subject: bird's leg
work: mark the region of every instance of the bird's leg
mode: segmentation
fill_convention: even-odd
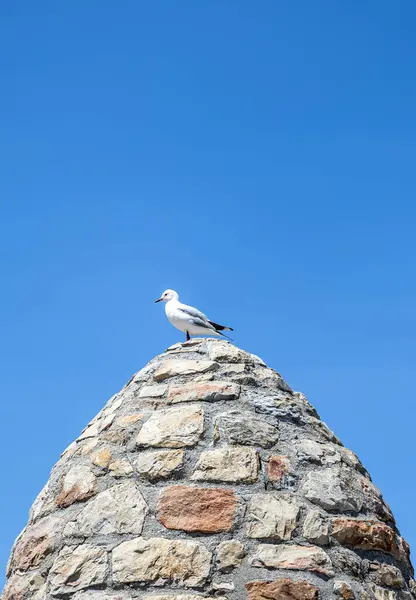
[[[191,339],[190,335],[188,331],[186,331],[186,341],[190,341]]]

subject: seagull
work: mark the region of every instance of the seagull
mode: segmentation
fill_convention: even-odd
[[[223,333],[223,330],[233,331],[232,328],[220,325],[208,319],[206,315],[197,309],[179,302],[179,296],[176,291],[168,289],[162,295],[159,299],[155,300],[155,303],[161,302],[165,302],[165,309],[166,315],[170,323],[175,327],[186,334],[186,340],[189,341],[191,335],[215,335],[227,337],[229,339],[227,335]]]

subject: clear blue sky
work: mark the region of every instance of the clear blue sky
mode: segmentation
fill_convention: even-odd
[[[152,302],[167,286],[179,290],[182,299],[235,328],[235,343],[265,358],[296,389],[303,391],[343,442],[358,454],[391,505],[403,535],[416,547],[415,499],[415,284],[416,8],[414,1],[291,2],[230,0],[159,2],[93,0],[8,2],[0,7],[0,55],[2,79],[0,106],[1,282],[1,380],[2,410],[0,444],[2,471],[0,565],[5,565],[13,540],[26,522],[28,510],[62,451],[135,370],[183,336],[166,322],[161,306]]]

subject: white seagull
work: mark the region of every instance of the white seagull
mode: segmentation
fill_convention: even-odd
[[[208,319],[207,316],[197,309],[179,302],[179,296],[176,291],[168,289],[155,302],[165,302],[165,309],[166,315],[170,323],[175,327],[186,334],[186,340],[189,341],[191,335],[215,335],[229,337],[221,331],[226,330],[234,331],[232,328],[220,325]]]

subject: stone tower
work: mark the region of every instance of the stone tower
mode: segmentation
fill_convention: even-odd
[[[140,371],[112,398],[62,456],[30,511],[29,523],[15,543],[7,569],[8,581],[1,599],[6,600],[248,600],[412,600],[416,591],[408,546],[397,530],[393,515],[358,458],[336,438],[302,394],[292,391],[282,378],[258,358],[222,340],[200,339],[174,345]]]

